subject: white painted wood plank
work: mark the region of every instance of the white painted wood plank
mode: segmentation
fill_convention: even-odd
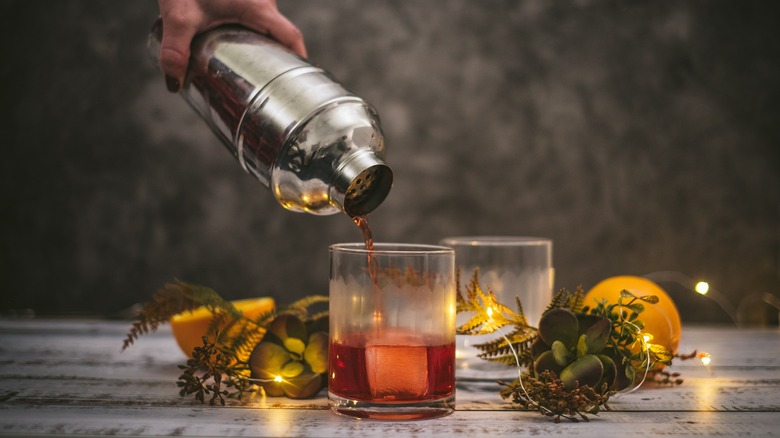
[[[566,421],[556,424],[547,418],[531,412],[460,411],[444,418],[413,422],[388,422],[362,421],[337,416],[323,410],[277,409],[218,409],[182,407],[128,408],[101,409],[86,407],[70,407],[14,408],[0,407],[2,418],[12,418],[13,422],[5,422],[0,430],[6,434],[27,434],[142,435],[300,437],[409,437],[424,436],[441,437],[464,436],[473,437],[560,436],[605,437],[616,436],[648,437],[709,436],[776,436],[777,415],[769,413],[734,413],[684,412],[671,415],[667,413],[602,413],[587,423],[573,423]]]
[[[554,424],[537,413],[518,411],[497,395],[499,388],[495,382],[459,381],[456,414],[442,419],[408,423],[359,422],[330,414],[324,392],[312,400],[295,401],[280,397],[230,403],[228,407],[207,407],[190,398],[180,399],[175,382],[180,370],[175,366],[185,360],[167,328],[143,337],[127,351],[120,353],[121,342],[129,326],[128,322],[11,320],[0,320],[0,434],[36,434],[40,433],[154,435],[180,434],[198,436],[377,436],[381,435],[428,436],[493,435],[498,436],[579,434],[588,436],[643,435],[770,436],[780,424],[780,332],[773,330],[738,330],[726,328],[685,328],[681,351],[706,350],[714,357],[711,367],[703,367],[695,361],[678,362],[673,369],[683,373],[684,385],[673,387],[645,387],[636,392],[613,399],[610,404],[615,411],[603,413],[591,424]]]

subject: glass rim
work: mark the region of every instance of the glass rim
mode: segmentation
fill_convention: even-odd
[[[440,240],[441,245],[480,246],[538,246],[551,245],[552,241],[550,238],[527,236],[495,235],[475,235],[471,236],[458,236],[446,237]]]
[[[445,246],[426,244],[404,243],[374,243],[374,250],[367,250],[364,242],[356,242],[352,243],[340,243],[329,245],[329,252],[339,252],[360,254],[383,255],[425,255],[448,254],[454,254],[454,249]]]

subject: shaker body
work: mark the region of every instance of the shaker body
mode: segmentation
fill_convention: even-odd
[[[180,94],[202,118],[245,170],[270,189],[279,203],[289,210],[321,215],[333,214],[341,210],[351,216],[366,214],[381,204],[392,186],[392,172],[384,161],[384,141],[376,111],[367,103],[344,88],[322,69],[315,67],[270,39],[239,26],[222,26],[199,35],[192,41],[190,66]],[[149,46],[153,56],[158,60],[162,28],[159,19],[149,37]]]

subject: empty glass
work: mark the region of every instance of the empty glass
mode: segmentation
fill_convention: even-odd
[[[454,251],[450,248],[428,245],[394,244],[376,244],[370,252],[362,243],[331,245],[330,251],[330,326],[328,391],[330,407],[336,413],[362,418],[386,420],[422,419],[446,415],[454,411],[455,381],[455,284]]]
[[[479,282],[483,291],[492,290],[499,302],[515,310],[515,296],[520,298],[527,321],[532,326],[537,327],[540,317],[551,301],[553,288],[552,241],[546,238],[513,236],[464,236],[443,238],[440,243],[455,250],[457,268],[460,272],[460,290],[465,296],[466,286],[471,279],[476,268],[479,270]],[[516,377],[517,372],[515,368],[488,362],[477,357],[480,351],[472,346],[497,338],[500,334],[477,336],[457,335],[457,377],[462,378],[485,378],[489,379]],[[457,318],[458,326],[468,321],[471,314],[459,314]]]

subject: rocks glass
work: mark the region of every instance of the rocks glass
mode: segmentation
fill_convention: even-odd
[[[479,283],[483,291],[493,290],[499,302],[516,311],[515,296],[520,298],[527,321],[532,326],[537,327],[540,318],[552,298],[554,270],[552,264],[552,241],[546,238],[513,236],[464,236],[443,238],[439,244],[455,249],[456,255],[456,265],[460,273],[460,290],[465,295],[467,285],[472,278],[475,268],[479,270]],[[457,378],[493,379],[498,378],[516,378],[518,372],[514,367],[488,362],[477,357],[480,351],[472,346],[497,338],[501,334],[477,336],[457,335]],[[468,314],[458,314],[458,325],[465,323],[472,316]]]
[[[450,248],[428,245],[398,244],[377,244],[369,252],[363,243],[331,245],[330,250],[330,324],[328,393],[331,410],[339,414],[362,418],[385,420],[399,420],[432,418],[449,414],[454,410],[455,382],[455,286],[454,251]]]

